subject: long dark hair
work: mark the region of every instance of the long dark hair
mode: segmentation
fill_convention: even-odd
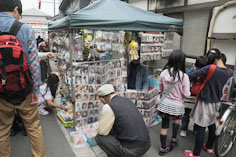
[[[47,90],[49,88],[51,93],[54,98],[55,98],[56,92],[58,87],[59,79],[57,75],[55,74],[50,74],[47,80]]]
[[[179,71],[183,71],[181,72],[185,73],[185,54],[180,50],[174,50],[171,54],[167,63],[164,68],[164,69],[168,69],[170,76],[173,77],[173,81],[175,79],[177,74],[178,74],[178,79],[182,81],[180,78],[180,76]],[[171,71],[171,68],[173,68],[173,71]]]

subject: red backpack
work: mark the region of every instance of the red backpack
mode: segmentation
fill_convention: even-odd
[[[0,97],[16,105],[20,104],[31,91],[32,86],[30,74],[29,69],[29,65],[26,60],[25,54],[23,50],[22,44],[16,36],[23,23],[21,23],[16,20],[13,24],[9,32],[10,33],[1,33],[0,36]],[[18,100],[17,102],[15,101]]]

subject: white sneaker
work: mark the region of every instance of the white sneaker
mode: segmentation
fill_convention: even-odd
[[[182,137],[186,137],[187,135],[187,131],[183,131],[183,129],[180,133],[181,138]]]
[[[39,114],[42,115],[48,115],[50,113],[47,111],[43,108],[39,108]]]

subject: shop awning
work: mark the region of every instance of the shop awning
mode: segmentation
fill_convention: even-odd
[[[68,16],[67,16],[63,18],[49,23],[48,26],[48,30],[53,30],[68,29],[69,27],[69,21],[70,17]]]
[[[74,13],[70,14],[71,18],[69,22],[71,28],[80,28],[100,30],[114,30],[135,31],[159,32],[176,32],[181,33],[183,28],[183,20],[176,19],[146,11],[133,6],[119,0],[100,0]]]

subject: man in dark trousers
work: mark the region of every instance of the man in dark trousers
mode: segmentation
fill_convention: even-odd
[[[102,149],[107,153],[108,157],[137,157],[141,156],[147,152],[150,147],[150,141],[149,132],[144,122],[143,117],[138,110],[135,105],[130,99],[119,96],[115,94],[115,91],[113,86],[109,84],[105,84],[98,89],[97,94],[102,102],[105,104],[102,109],[101,118],[99,122],[98,134],[95,139],[97,143],[100,147]]]
[[[23,81],[28,85],[23,89],[20,82],[16,85],[14,89],[19,86],[23,90],[19,90],[14,93],[18,92],[20,96],[12,99],[6,99],[2,97],[5,92],[1,92],[0,99],[0,157],[10,157],[10,140],[9,136],[11,127],[14,119],[15,110],[19,110],[19,115],[22,119],[28,135],[32,154],[33,157],[45,157],[44,144],[43,136],[40,121],[40,117],[38,111],[38,97],[40,80],[40,67],[38,55],[36,42],[33,29],[29,25],[16,22],[19,20],[22,13],[22,5],[20,0],[0,0],[0,32],[10,32],[13,34],[10,39],[12,44],[5,43],[1,34],[0,38],[2,42],[1,43],[1,50],[0,52],[5,55],[1,55],[1,60],[7,58],[3,56],[9,55],[8,62],[12,61],[13,55],[11,56],[11,54],[17,54],[17,50],[20,54],[24,53],[23,58],[23,63],[27,62],[26,66],[29,70],[24,72],[25,75],[21,75],[20,79],[19,78],[19,75],[15,75],[16,79],[13,80],[15,83],[17,79]],[[13,46],[18,47],[14,49],[9,47],[7,50],[12,53],[4,53],[4,47],[8,47]],[[4,85],[5,86],[9,85],[9,82],[4,80]],[[28,75],[30,75],[31,80],[25,81]],[[14,55],[15,59],[16,60],[20,57]],[[10,64],[4,64],[4,66],[8,66]],[[23,74],[22,70],[18,73]],[[14,44],[19,42],[20,40],[20,44]],[[6,77],[3,79],[8,79],[6,74]],[[21,93],[18,91],[24,91],[25,91]],[[13,63],[17,64],[18,62]],[[15,74],[11,74],[11,76]]]

